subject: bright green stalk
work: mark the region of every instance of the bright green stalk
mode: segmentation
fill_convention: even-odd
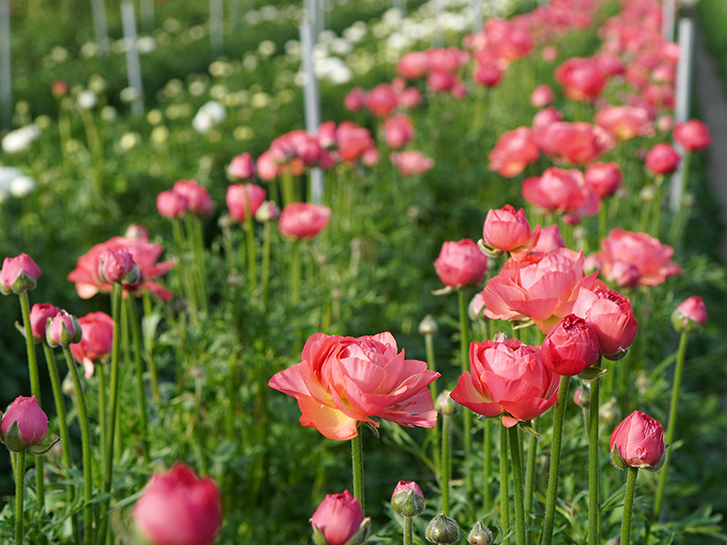
[[[588,429],[589,443],[589,499],[588,504],[589,520],[588,545],[598,545],[599,541],[600,527],[600,473],[599,450],[599,416],[600,394],[600,377],[592,381],[590,387],[590,399]]]
[[[620,545],[630,545],[631,532],[633,509],[633,502],[635,493],[635,489],[638,472],[638,467],[628,467],[628,473],[627,484],[624,499],[623,516],[621,532],[621,538]]]
[[[442,414],[442,443],[441,468],[442,480],[442,510],[446,516],[449,512],[449,489],[451,477],[451,455],[450,451],[451,435],[451,415]]]
[[[199,306],[204,313],[208,313],[208,301],[206,285],[206,268],[204,252],[204,240],[201,220],[197,215],[188,216],[187,229],[194,258],[195,264],[194,270],[196,278],[198,300]]]
[[[472,415],[470,411],[462,411],[463,419],[464,450],[465,470],[465,480],[468,500],[472,501],[474,496],[474,487],[472,473],[470,468],[472,445]],[[467,372],[469,368],[468,316],[466,297],[463,289],[458,289],[460,329],[460,342],[461,364],[462,373]]]
[[[525,524],[522,468],[518,434],[518,427],[514,426],[508,429],[511,456],[515,504],[516,526],[516,539],[517,545],[525,545]]]
[[[363,512],[365,508],[363,466],[363,447],[361,433],[361,427],[359,424],[356,437],[355,435],[351,440],[352,452],[352,465],[353,479],[354,497],[359,500],[360,505]]]
[[[656,189],[653,201],[654,211],[652,234],[655,238],[659,238],[661,205],[664,176],[662,175],[658,175],[655,180],[655,185]]]
[[[184,240],[182,230],[181,222],[179,218],[172,218],[173,235],[175,244],[178,261],[176,270],[179,288],[184,291],[185,296],[190,309],[195,312],[197,311],[197,298],[194,289],[194,283],[190,282],[185,270],[184,258],[185,252]]]
[[[15,539],[16,545],[22,545],[24,529],[23,527],[24,517],[24,483],[25,465],[26,451],[17,452],[15,468],[16,499],[15,512],[16,516],[15,525]]]
[[[245,220],[246,243],[248,255],[247,259],[248,263],[248,281],[253,291],[257,289],[257,264],[254,237],[254,225],[250,202],[246,187],[246,198],[245,202],[246,210]]]
[[[82,435],[82,451],[84,483],[84,543],[90,544],[93,532],[93,507],[91,503],[93,496],[91,441],[85,397],[77,368],[68,346],[63,346],[63,351],[69,371],[71,374],[74,386],[77,403],[78,417]]]
[[[300,301],[302,268],[301,257],[301,241],[295,240],[293,244],[291,262],[291,275],[290,279],[291,287],[291,303],[296,306]]]
[[[500,470],[500,500],[501,522],[503,533],[507,534],[509,530],[509,513],[507,467],[507,430],[503,424],[500,428],[500,462],[499,466]],[[507,545],[509,538],[502,541]]]
[[[42,406],[36,355],[33,335],[29,316],[30,308],[27,291],[22,291],[19,295],[25,333],[27,356],[31,388],[31,393],[36,399],[39,406]],[[36,484],[38,501],[41,511],[45,511],[44,478],[43,460],[42,456],[35,456],[36,476]]]
[[[101,447],[102,461],[102,466],[105,466],[105,460],[106,452],[105,447],[107,440],[107,426],[106,403],[106,396],[107,392],[106,381],[106,370],[103,364],[95,365],[95,370],[98,381],[98,401],[99,425],[100,431],[99,438]]]
[[[151,390],[154,397],[158,401],[160,398],[158,371],[154,354],[153,338],[149,339],[144,338],[149,368]],[[152,312],[152,305],[150,296],[148,292],[144,291],[142,295],[144,314],[147,318],[151,316]]]
[[[403,545],[413,545],[413,517],[404,517]]]
[[[436,425],[428,431],[434,445],[433,452],[433,460],[435,468],[441,473],[441,466],[439,444],[440,444],[439,435],[439,427]],[[436,372],[436,361],[433,343],[433,333],[425,333],[425,346],[428,368],[432,371]],[[430,383],[430,391],[433,401],[436,402],[437,396],[437,391],[436,380]]]
[[[565,375],[561,377],[560,382],[553,427],[553,435],[551,453],[550,467],[546,500],[546,508],[541,545],[550,545],[552,541],[555,514],[557,498],[563,426],[564,416],[567,399],[570,380],[571,377]]]
[[[293,180],[292,174],[289,169],[281,175],[280,184],[281,192],[282,194],[283,206],[286,206],[291,203],[295,201],[294,193]]]
[[[271,221],[264,222],[263,241],[262,270],[263,303],[263,308],[267,308],[267,303],[269,295],[270,268],[271,250],[271,240],[272,232]]]
[[[148,447],[149,449],[146,402],[146,395],[144,389],[144,381],[143,377],[144,369],[141,350],[141,338],[137,312],[136,308],[136,304],[130,293],[125,302],[127,310],[126,315],[126,319],[130,326],[134,348],[134,355],[136,382],[139,407],[139,425],[142,438],[141,443],[142,454],[145,461],[148,461],[149,456]]]
[[[537,451],[537,438],[534,434],[529,434],[528,437],[525,484],[525,493],[524,506],[526,514],[530,514],[532,510],[534,490],[534,476]],[[539,427],[539,418],[533,422],[537,431]]]
[[[671,398],[670,405],[669,417],[665,442],[668,446],[673,443],[675,429],[679,394],[687,343],[688,333],[684,330],[681,335],[679,344]],[[658,518],[661,513],[667,480],[669,461],[669,457],[667,457],[661,471],[654,508],[654,518]]]
[[[491,423],[489,419],[485,419],[483,422],[484,428],[484,443],[483,447],[484,453],[483,482],[484,490],[483,496],[484,506],[484,512],[488,514],[492,506],[492,499],[490,481],[492,458],[491,454],[492,452]]]

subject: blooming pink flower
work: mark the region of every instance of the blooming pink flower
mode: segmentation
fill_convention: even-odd
[[[40,270],[36,263],[27,254],[23,253],[14,258],[6,257],[0,270],[0,293],[7,295],[11,293],[19,294],[26,291],[34,289],[41,274]]]
[[[622,295],[599,284],[591,290],[585,288],[579,292],[572,309],[574,314],[584,319],[589,326],[597,335],[601,351],[605,358],[615,360],[623,357],[633,341],[638,329],[638,325],[628,297]]]
[[[562,236],[558,225],[554,224],[541,229],[537,242],[532,249],[532,252],[538,252],[547,254],[552,252],[559,248],[564,248],[566,245]],[[537,229],[540,226],[536,226]]]
[[[588,194],[583,175],[580,171],[573,169],[562,169],[555,167],[550,167],[540,177],[529,178],[523,181],[522,194],[527,202],[549,211],[566,212],[575,212],[587,202]]]
[[[562,319],[557,326],[548,333],[541,346],[541,357],[545,366],[555,373],[562,375],[575,376],[598,361],[601,351],[597,336],[584,319],[579,317],[574,314],[570,314]]]
[[[301,362],[274,375],[269,383],[271,387],[296,398],[302,413],[300,420],[302,425],[318,429],[324,436],[336,440],[346,440],[356,436],[359,423],[366,422],[378,427],[372,416],[407,426],[435,427],[436,415],[428,385],[440,375],[427,369],[427,363],[416,360],[406,360],[403,352],[398,353],[395,339],[389,332],[356,338],[316,334],[309,338],[303,350]]]
[[[502,416],[502,423],[507,427],[512,427],[519,421],[529,421],[545,412],[554,404],[557,398],[558,383],[560,376],[543,365],[538,347],[529,346],[516,339],[510,339],[500,342],[487,340],[481,343],[473,342],[470,346],[470,371],[463,373],[460,377],[456,388],[452,391],[451,396],[456,402],[479,414],[490,417]]]
[[[365,518],[358,500],[351,495],[347,489],[341,494],[328,494],[319,505],[310,520],[315,532],[321,532],[327,545],[342,545],[348,542],[361,531],[366,531],[364,527],[368,519]]]
[[[200,215],[205,216],[210,214],[214,208],[214,204],[206,188],[202,186],[195,180],[179,180],[174,185],[172,191],[186,197],[187,201],[188,211]]]
[[[402,176],[418,175],[422,174],[434,167],[434,160],[425,156],[419,151],[409,150],[390,154],[390,160]]]
[[[545,84],[541,84],[536,87],[531,94],[530,101],[533,106],[537,108],[542,108],[552,103],[555,98],[554,92],[551,87]]]
[[[344,107],[348,110],[352,112],[356,112],[360,110],[365,106],[366,100],[366,92],[361,88],[357,86],[350,90],[344,99]]]
[[[341,160],[348,163],[352,163],[362,157],[362,155],[374,146],[374,142],[368,129],[362,127],[351,121],[342,121],[339,125],[336,131],[338,150]]]
[[[516,212],[514,208],[509,204],[500,209],[492,209],[488,211],[483,227],[483,242],[487,247],[506,252],[521,252],[531,250],[537,241],[540,233],[540,225],[532,230],[524,212],[522,208]]]
[[[608,162],[606,163],[593,163],[587,167],[585,174],[585,185],[602,199],[611,195],[621,186],[622,178],[622,174],[616,162]]]
[[[536,143],[532,129],[524,127],[519,128],[503,133],[489,155],[489,162],[488,169],[496,172],[506,177],[512,177],[522,172],[527,165],[537,160],[540,155],[540,151]]]
[[[564,87],[563,91],[565,96],[573,100],[582,101],[587,101],[592,100],[600,94],[606,83],[606,81],[598,65],[597,61],[592,58],[581,58],[575,57],[567,60],[556,69],[555,76],[556,80]]]
[[[250,154],[246,152],[233,158],[232,162],[227,166],[227,172],[234,180],[245,180],[254,176],[256,171],[254,162]]]
[[[0,426],[3,441],[12,452],[19,452],[38,445],[47,436],[48,428],[48,419],[46,415],[38,405],[35,396],[29,397],[18,396],[2,417],[2,422]],[[13,423],[17,423],[17,429],[12,432],[11,427]]]
[[[653,174],[662,175],[670,174],[676,171],[680,163],[681,157],[671,145],[667,143],[658,143],[647,153],[645,161],[647,167]]]
[[[658,421],[640,411],[634,411],[619,424],[612,433],[610,440],[610,448],[613,455],[615,449],[621,461],[628,466],[655,470],[659,468],[664,458],[666,448],[664,443],[662,426]]]
[[[84,299],[89,299],[99,292],[111,292],[112,284],[100,278],[99,274],[100,256],[104,250],[124,247],[128,249],[139,271],[139,282],[131,286],[126,284],[123,289],[139,294],[143,291],[149,290],[166,302],[174,294],[153,280],[167,273],[174,265],[174,261],[156,263],[164,248],[161,244],[149,242],[145,237],[130,239],[122,237],[114,237],[108,241],[96,245],[78,259],[76,268],[67,277],[70,281],[75,283],[78,296]]]
[[[167,190],[158,194],[156,204],[158,212],[164,217],[169,218],[178,218],[183,216],[188,210],[188,202],[185,196],[177,192],[171,190]]]
[[[398,96],[398,107],[401,108],[407,109],[415,108],[421,104],[422,100],[422,96],[421,91],[415,87],[408,87],[401,92]]]
[[[78,319],[82,332],[82,340],[78,343],[74,343],[70,345],[71,353],[76,360],[84,365],[85,374],[88,379],[92,376],[94,368],[94,363],[97,363],[106,356],[112,352],[113,342],[114,321],[109,315],[103,312],[92,312]]]
[[[269,150],[262,153],[258,158],[256,164],[258,174],[261,179],[265,181],[271,181],[276,179],[279,174],[279,168],[273,157],[273,153]]]
[[[280,216],[278,227],[281,233],[296,239],[311,239],[318,235],[328,224],[331,213],[331,209],[325,206],[308,203],[291,203],[284,207]]]
[[[532,126],[536,133],[536,134],[544,128],[551,124],[562,121],[563,115],[557,110],[552,105],[534,114]],[[536,142],[540,147],[540,139],[536,137]]]
[[[487,269],[487,258],[476,244],[471,239],[463,239],[457,242],[449,240],[443,244],[439,255],[435,262],[435,267],[440,280],[447,286],[458,289],[464,286],[480,284]]]
[[[686,150],[692,152],[697,152],[706,149],[711,144],[712,140],[708,126],[696,119],[694,119],[681,123],[677,123],[673,131],[674,140]]]
[[[437,93],[450,92],[455,86],[458,80],[456,75],[450,72],[442,70],[432,70],[427,79],[427,85],[432,91]]]
[[[595,116],[596,123],[616,138],[620,140],[628,140],[638,136],[651,137],[655,134],[654,127],[647,110],[643,108],[626,105],[620,106],[606,105],[599,110]]]
[[[32,335],[35,341],[45,340],[46,336],[47,322],[49,318],[53,318],[60,310],[52,304],[44,303],[42,304],[34,304],[31,309],[29,315]]]
[[[246,184],[236,184],[228,186],[226,198],[226,202],[231,217],[236,221],[242,222],[246,219],[249,207],[251,215],[254,216],[261,204],[265,201],[266,195],[266,191],[261,187],[251,183]]]
[[[485,34],[488,46],[496,53],[498,57],[509,63],[527,56],[534,49],[534,42],[532,36],[523,28],[517,25],[515,21],[510,21],[496,17],[492,17],[487,20],[484,27]]]
[[[556,160],[564,160],[574,165],[585,165],[595,160],[603,154],[614,148],[615,142],[611,136],[602,128],[585,122],[556,122],[544,126],[536,131],[535,138],[542,151],[547,155]]]
[[[156,473],[150,479],[133,508],[132,513],[135,525],[145,540],[154,545],[210,545],[215,539],[222,524],[222,509],[219,490],[215,482],[210,478],[200,478],[193,469],[181,463],[177,463],[169,471]]]
[[[386,117],[391,114],[398,104],[397,96],[391,86],[385,83],[380,83],[366,95],[365,102],[366,108],[377,117],[382,118]]]
[[[661,284],[668,277],[681,274],[682,270],[678,265],[671,261],[674,251],[670,246],[661,244],[659,240],[645,233],[635,233],[615,228],[610,232],[609,236],[601,241],[602,251],[596,253],[602,264],[602,270],[606,278],[612,281],[616,281],[618,285],[629,287],[635,285],[652,287]],[[631,269],[631,273],[625,276],[618,274],[626,268]]]
[[[688,332],[697,331],[707,323],[707,312],[705,304],[701,297],[697,296],[691,296],[684,301],[676,308],[671,317],[672,323],[677,331],[686,331]]]
[[[430,63],[428,53],[421,51],[412,51],[403,55],[397,63],[396,68],[397,72],[402,76],[408,79],[418,79],[427,75],[430,69]]]
[[[398,149],[404,146],[410,142],[414,135],[414,128],[411,120],[406,114],[399,114],[388,118],[384,124],[384,129],[386,142],[391,148]]]
[[[486,62],[478,62],[473,75],[474,81],[485,87],[490,88],[497,86],[502,81],[504,73],[500,67],[497,59],[493,59]]]

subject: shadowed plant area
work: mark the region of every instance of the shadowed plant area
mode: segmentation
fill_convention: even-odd
[[[704,177],[712,137],[705,123],[678,109],[679,44],[662,39],[663,6],[659,0],[443,1],[334,0],[304,4],[250,0],[0,1],[0,138],[0,258],[0,340],[3,374],[0,436],[9,453],[0,457],[0,542],[21,544],[228,545],[243,543],[357,545],[368,543],[650,544],[724,543],[725,360],[727,279],[719,251],[721,213]]]

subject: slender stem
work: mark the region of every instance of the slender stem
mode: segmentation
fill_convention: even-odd
[[[192,215],[188,217],[187,229],[195,263],[194,271],[196,279],[198,302],[200,309],[206,314],[208,310],[208,305],[206,283],[206,268],[204,250],[204,240],[201,219],[196,215]]]
[[[500,502],[501,522],[503,533],[507,534],[510,526],[509,519],[508,487],[507,470],[507,430],[504,425],[500,427],[500,449],[499,453],[500,459]],[[510,541],[507,539],[502,542],[506,544]]]
[[[272,227],[271,228],[272,222],[267,220],[264,224],[263,239],[262,271],[263,303],[263,307],[267,309],[267,303],[269,295],[270,271],[271,245]]]
[[[237,387],[237,370],[236,372],[237,355],[230,356],[229,367],[229,374],[227,383],[228,391],[228,399],[225,424],[225,429],[226,433],[229,438],[236,438],[236,434],[234,433],[235,407],[235,403]]]
[[[439,435],[439,427],[436,425],[428,431],[432,440],[433,450],[433,460],[435,468],[441,473],[441,468],[439,444],[440,444]],[[428,366],[429,369],[436,372],[436,361],[433,343],[433,334],[428,333],[424,335],[425,339],[425,347]],[[437,388],[436,381],[433,381],[430,385],[430,391],[432,398],[432,400],[436,402],[437,396]]]
[[[492,492],[490,483],[492,460],[492,428],[490,419],[486,419],[483,421],[484,429],[484,443],[483,447],[484,453],[483,478],[483,483],[484,491],[483,495],[484,509],[485,513],[488,513],[492,507]]]
[[[561,377],[553,426],[553,435],[551,453],[550,467],[546,500],[546,510],[541,545],[550,545],[552,541],[557,498],[562,437],[564,416],[568,393],[569,386],[571,377],[565,375]]]
[[[69,371],[72,377],[78,408],[78,418],[82,436],[82,449],[84,484],[84,543],[90,544],[93,532],[93,508],[91,503],[93,496],[92,467],[91,452],[91,439],[89,429],[89,424],[84,392],[75,362],[73,360],[70,350],[68,346],[64,346],[63,351]]]
[[[153,335],[150,335],[150,339],[144,338],[145,344],[145,348],[149,369],[151,390],[154,397],[157,401],[161,398],[160,394],[159,385],[158,369],[156,364],[156,360],[154,354]],[[145,318],[150,319],[152,312],[152,304],[150,294],[145,290],[142,295],[144,314]]]
[[[19,295],[25,333],[27,356],[32,395],[35,397],[40,407],[42,405],[36,354],[29,315],[30,307],[27,291],[23,291]],[[36,484],[38,501],[41,511],[45,511],[44,476],[44,469],[43,458],[40,456],[35,456],[36,476]]]
[[[442,417],[442,453],[441,457],[442,491],[442,510],[446,516],[449,512],[449,488],[451,477],[451,455],[450,451],[451,435],[451,416],[444,414]]]
[[[135,373],[136,377],[137,394],[139,406],[139,427],[141,434],[141,449],[144,460],[148,460],[149,456],[148,449],[148,440],[146,398],[143,375],[144,371],[142,356],[141,338],[136,307],[136,303],[130,294],[125,301],[127,310],[126,315],[127,320],[130,326],[134,348]]]
[[[508,429],[511,457],[515,503],[516,527],[516,539],[517,545],[525,545],[525,521],[524,508],[523,485],[523,477],[518,432],[518,427],[514,426]]]
[[[363,444],[361,434],[361,426],[358,426],[357,435],[351,439],[352,453],[352,465],[353,479],[354,497],[359,500],[362,511],[365,513],[364,481],[363,454]]]
[[[678,400],[687,344],[688,334],[685,330],[681,335],[679,344],[670,405],[669,417],[665,442],[668,446],[673,443],[676,421]],[[660,517],[664,499],[668,473],[669,457],[667,457],[661,471],[654,508],[654,518]]]
[[[413,545],[413,517],[404,517],[403,545]]]
[[[293,180],[292,173],[288,170],[281,175],[280,186],[281,191],[282,195],[283,206],[286,206],[291,203],[295,201],[293,184]]]
[[[602,202],[601,207],[599,211],[598,226],[598,238],[595,245],[595,248],[599,248],[600,240],[606,238],[607,223],[608,215],[607,202]]]
[[[472,438],[472,413],[469,411],[462,411],[463,421],[464,449],[465,471],[465,481],[468,500],[472,503],[474,496],[474,487],[471,466]],[[467,307],[467,303],[465,299],[465,293],[463,289],[459,289],[458,292],[460,331],[460,344],[461,366],[462,373],[466,372],[469,368],[468,316]],[[471,508],[475,509],[473,503]]]
[[[300,301],[300,288],[302,272],[301,255],[301,242],[296,239],[293,243],[291,262],[291,275],[290,279],[291,285],[291,300],[292,304],[297,305]]]
[[[172,218],[173,235],[176,249],[177,257],[179,261],[177,267],[175,267],[177,275],[179,289],[184,292],[188,305],[191,310],[196,312],[197,308],[197,300],[193,283],[189,281],[184,262],[185,260],[185,249],[180,218]]]
[[[250,205],[250,199],[248,196],[245,201],[246,211],[245,220],[246,243],[248,255],[248,281],[253,291],[257,289],[257,264],[254,237],[254,225],[252,213]],[[247,194],[247,185],[246,187],[246,196]]]
[[[103,364],[95,365],[95,370],[98,381],[98,411],[100,432],[99,437],[101,448],[103,466],[105,467],[105,460],[106,450],[104,447],[107,441],[107,430],[106,397],[107,393],[106,378],[106,370]]]
[[[588,428],[589,446],[589,505],[588,509],[589,515],[588,545],[598,545],[599,541],[600,527],[600,472],[599,449],[599,416],[600,394],[600,378],[597,378],[591,382]]]
[[[531,513],[533,504],[534,486],[534,481],[535,465],[537,453],[537,436],[530,434],[528,436],[525,484],[525,494],[524,505],[526,516]],[[537,432],[539,428],[540,419],[535,419],[533,422]]]
[[[21,451],[16,454],[15,473],[16,495],[15,516],[16,514],[15,527],[15,539],[16,545],[22,545],[23,540],[24,504],[24,485],[25,465],[26,451]]]
[[[629,467],[628,470],[627,484],[624,496],[623,518],[622,523],[620,545],[630,545],[632,519],[633,511],[633,502],[635,493],[635,489],[638,472],[638,467]]]

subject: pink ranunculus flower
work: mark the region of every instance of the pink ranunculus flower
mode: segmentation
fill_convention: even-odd
[[[670,246],[661,244],[659,240],[645,233],[635,233],[616,228],[610,232],[609,236],[601,241],[602,250],[597,255],[602,265],[602,270],[606,278],[626,287],[635,285],[651,287],[661,284],[666,278],[681,274],[682,270],[678,265],[671,261],[674,251]],[[637,272],[624,277],[618,274],[625,266]],[[618,282],[618,278],[628,278],[629,282]]]
[[[701,297],[697,296],[691,296],[684,301],[676,308],[671,317],[672,323],[676,330],[681,332],[685,331],[690,332],[700,331],[707,321],[707,312],[705,304]]]
[[[351,121],[342,121],[336,129],[336,134],[338,149],[341,160],[347,163],[353,163],[363,156],[366,152],[374,147],[374,142],[368,129],[362,127]]]
[[[425,499],[420,487],[415,481],[406,481],[400,480],[397,484],[392,494],[391,501],[392,508],[396,513],[406,517],[412,517],[418,515],[425,509],[426,505]]]
[[[609,289],[601,284],[590,290],[585,288],[579,292],[572,309],[574,314],[584,319],[591,329],[595,332],[604,357],[611,360],[621,359],[632,344],[638,329],[638,325],[628,297]]]
[[[427,75],[431,66],[427,53],[423,51],[413,51],[405,54],[398,60],[396,67],[397,72],[402,76],[408,79],[418,79]]]
[[[496,172],[506,177],[513,177],[522,172],[526,166],[537,160],[540,156],[540,151],[536,143],[532,129],[525,127],[520,127],[501,135],[492,151],[490,152],[488,169]]]
[[[654,174],[659,175],[665,175],[670,174],[676,171],[679,165],[681,158],[675,149],[669,143],[658,143],[646,154],[645,162],[648,170]]]
[[[611,195],[621,186],[622,180],[622,173],[616,162],[607,162],[605,163],[593,163],[587,167],[585,174],[585,185],[602,199]]]
[[[11,293],[19,294],[35,288],[37,284],[37,280],[40,276],[41,272],[37,264],[27,254],[23,253],[14,258],[6,257],[0,270],[0,293],[7,296]]]
[[[601,93],[606,84],[606,80],[603,75],[598,65],[597,61],[592,58],[581,58],[575,57],[567,60],[556,69],[555,76],[556,80],[564,87],[563,92],[565,96],[573,100],[582,101],[591,101]]]
[[[157,196],[156,204],[158,212],[164,217],[169,218],[178,218],[183,216],[188,210],[188,199],[183,195],[171,190],[160,192]]]
[[[629,140],[636,137],[653,137],[655,133],[653,124],[650,118],[649,113],[646,109],[639,107],[627,105],[618,106],[610,105],[606,105],[597,112],[594,119],[597,125],[604,129],[619,140]]]
[[[556,402],[560,376],[547,368],[542,362],[539,347],[528,346],[515,338],[500,342],[487,340],[481,343],[473,342],[470,346],[470,371],[463,373],[460,377],[456,388],[452,391],[451,396],[456,402],[479,414],[490,417],[502,416],[502,423],[507,427],[512,427],[519,421],[528,421],[542,414]]]
[[[202,216],[206,216],[210,214],[214,208],[214,204],[206,188],[202,186],[195,180],[180,180],[174,183],[172,191],[186,197],[188,205],[188,211]]]
[[[156,473],[151,477],[132,510],[132,516],[137,530],[146,542],[155,545],[209,545],[214,542],[222,523],[222,507],[219,490],[214,480],[209,477],[200,478],[192,468],[181,463],[177,463],[169,471]]]
[[[655,471],[662,466],[666,452],[666,447],[664,443],[662,426],[658,421],[640,411],[634,411],[619,424],[612,433],[610,440],[610,448],[614,462],[619,467],[625,470],[625,466],[640,468]],[[616,457],[614,451],[617,451],[618,457]]]
[[[116,248],[109,248],[102,251],[99,256],[99,276],[104,280],[111,283],[134,284],[137,282],[139,274],[131,253],[128,248],[123,246]]]
[[[597,335],[584,319],[571,314],[562,319],[560,323],[547,334],[541,346],[541,355],[544,365],[555,373],[562,375],[575,376],[598,361],[601,351]]]
[[[344,99],[344,107],[348,110],[352,112],[356,112],[360,110],[365,106],[366,98],[366,92],[362,88],[357,86],[352,89],[347,94]]]
[[[554,92],[551,87],[545,84],[541,84],[536,87],[531,94],[530,101],[533,106],[537,108],[542,108],[552,103],[555,98]]]
[[[78,319],[82,332],[82,338],[80,342],[71,344],[70,349],[73,356],[78,362],[84,365],[86,379],[93,375],[94,365],[112,352],[113,342],[114,321],[109,315],[103,312],[92,312]]]
[[[450,72],[442,70],[432,70],[427,79],[428,88],[437,93],[451,92],[458,82],[457,76]]]
[[[255,176],[256,171],[255,164],[249,152],[245,152],[245,153],[235,156],[227,168],[227,172],[230,177],[235,180],[238,181],[246,180]]]
[[[41,304],[34,304],[31,309],[29,315],[32,335],[35,342],[36,342],[46,339],[46,334],[47,322],[49,318],[53,318],[59,311],[59,309],[53,305],[48,303]]]
[[[102,279],[99,275],[100,256],[105,250],[124,247],[129,250],[139,271],[139,280],[135,285],[124,285],[125,291],[130,291],[138,295],[144,291],[150,291],[166,302],[173,296],[172,292],[158,284],[155,279],[167,273],[174,265],[174,261],[156,263],[164,248],[161,244],[149,242],[144,236],[131,239],[123,237],[114,237],[107,241],[96,245],[78,259],[76,268],[67,277],[70,281],[75,283],[78,296],[84,299],[89,299],[99,292],[111,292],[112,284]]]
[[[326,206],[309,203],[291,203],[284,207],[280,216],[278,226],[280,232],[294,239],[305,239],[310,240],[319,234],[328,224],[332,210]]]
[[[537,130],[535,134],[536,140],[542,151],[554,160],[565,161],[574,165],[586,165],[612,149],[615,145],[615,140],[601,127],[585,122],[565,122],[561,121],[549,124]]]
[[[540,330],[547,334],[564,317],[572,313],[573,304],[582,288],[592,289],[596,281],[597,272],[585,275],[583,267],[583,253],[564,248],[559,248],[548,254],[529,254],[520,260],[510,259],[504,264],[499,274],[489,280],[483,291],[486,308],[484,313],[488,318],[495,319],[524,321],[529,318],[533,320]]]
[[[364,543],[370,524],[370,519],[365,518],[359,501],[351,495],[346,489],[343,493],[326,495],[324,499],[319,505],[310,520],[313,527],[314,533],[320,533],[326,545],[343,545],[347,543]],[[317,539],[313,539],[317,543],[321,543]]]
[[[36,446],[44,440],[48,432],[48,418],[38,404],[35,396],[29,397],[18,396],[4,414],[0,413],[2,420],[0,431],[2,435],[2,440],[11,451],[19,452]],[[10,427],[15,423],[16,427]]]
[[[280,174],[278,165],[275,161],[272,154],[269,150],[262,153],[258,158],[256,162],[256,168],[260,179],[269,182],[275,180],[278,176]]]
[[[435,427],[437,415],[427,386],[441,375],[428,369],[426,362],[405,359],[404,352],[397,352],[396,340],[387,332],[372,336],[354,337],[331,336],[318,333],[309,338],[303,350],[301,362],[274,375],[268,384],[273,388],[296,398],[302,413],[300,420],[302,425],[315,428],[326,437],[336,440],[346,440],[357,436],[359,422],[366,422],[377,427],[376,417],[406,426]]]
[[[561,233],[558,224],[554,224],[541,229],[536,245],[532,249],[533,252],[537,252],[547,254],[552,252],[559,248],[567,247]]]
[[[490,59],[484,59],[478,62],[476,70],[474,72],[473,77],[475,82],[487,88],[492,88],[497,86],[503,79],[504,73],[497,58],[492,58]]]
[[[573,169],[562,169],[555,167],[550,167],[539,177],[529,178],[523,181],[522,188],[522,194],[526,201],[543,209],[553,212],[575,212],[585,204],[589,196],[583,175],[580,171]]]
[[[253,217],[266,198],[266,190],[255,184],[249,183],[247,184],[236,184],[228,186],[226,197],[226,203],[231,216],[235,221],[244,222],[248,213],[248,207]]]
[[[483,243],[489,248],[512,253],[528,251],[537,243],[540,233],[540,226],[531,229],[524,210],[520,209],[516,212],[512,205],[507,204],[502,209],[489,209],[483,227]]]
[[[389,84],[384,83],[380,83],[365,96],[365,106],[375,117],[384,118],[389,116],[398,105],[398,99],[396,94]]]
[[[67,347],[82,340],[82,330],[76,317],[63,310],[60,310],[56,315],[48,319],[46,331],[46,341],[52,347]]]
[[[693,119],[688,121],[676,124],[673,132],[674,140],[686,150],[690,152],[696,152],[701,151],[710,146],[712,139],[709,129],[706,124],[696,119]]]
[[[459,241],[448,241],[443,244],[439,255],[434,264],[440,280],[447,286],[458,289],[464,286],[480,284],[487,270],[487,258],[476,244],[471,239],[463,239]]]
[[[399,114],[388,118],[384,124],[384,129],[386,142],[391,148],[398,149],[404,146],[410,142],[414,136],[414,127],[410,118],[404,114]]]
[[[391,163],[396,167],[400,174],[404,176],[419,175],[425,173],[434,167],[434,160],[426,156],[419,151],[413,150],[407,150],[390,154]]]

